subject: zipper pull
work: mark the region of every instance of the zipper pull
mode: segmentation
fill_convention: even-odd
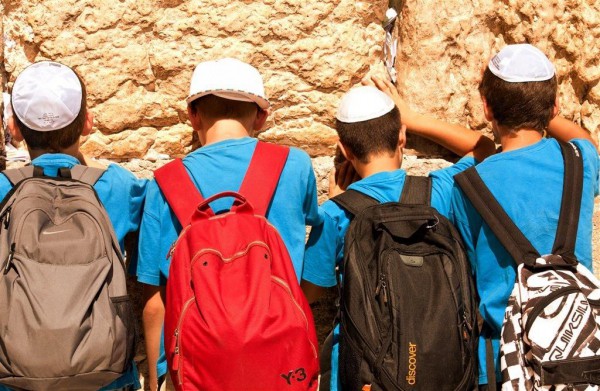
[[[177,328],[174,332],[175,340],[175,346],[173,358],[173,370],[178,371],[179,369],[179,332]]]
[[[386,282],[384,280],[382,284],[383,300],[384,304],[386,304],[387,306],[388,301],[387,286]]]
[[[175,246],[177,242],[177,240],[175,240],[170,247],[168,252],[167,255],[166,259],[168,260],[172,258],[175,248]]]
[[[4,273],[2,274],[6,275],[10,269],[14,256],[14,255],[16,244],[14,243],[11,244],[11,249],[8,255],[4,268]]]
[[[7,230],[10,222],[11,210],[11,206],[9,206],[4,213],[3,219],[4,221],[4,228]]]
[[[385,279],[386,276],[383,274],[381,274],[375,292],[375,296],[379,298],[383,299],[383,303],[386,304],[388,303],[387,286]]]

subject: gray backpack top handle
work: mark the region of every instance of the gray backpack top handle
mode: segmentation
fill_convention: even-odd
[[[99,179],[103,175],[106,170],[98,168],[81,165],[76,165],[70,169],[71,179],[78,180],[93,186]],[[44,176],[42,167],[30,165],[21,168],[5,170],[1,173],[6,176],[13,186],[25,179],[37,176]]]

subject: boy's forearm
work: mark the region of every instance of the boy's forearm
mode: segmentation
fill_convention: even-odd
[[[460,125],[452,124],[427,116],[412,111],[400,96],[395,86],[386,79],[381,79],[373,76],[371,79],[364,81],[364,84],[372,84],[390,96],[394,101],[400,111],[402,123],[407,127],[407,131],[428,139],[444,147],[460,156],[472,155],[479,161],[481,161],[491,154],[495,153],[495,145],[493,141],[487,137],[479,133]]]
[[[480,133],[469,129],[460,125],[452,124],[427,116],[412,112],[407,112],[403,118],[403,122],[407,127],[408,132],[415,134],[428,139],[438,144],[460,156],[473,155],[479,162],[495,152],[495,146],[492,140]]]
[[[561,116],[556,116],[550,121],[548,129],[548,134],[553,137],[563,142],[567,142],[575,138],[588,140],[593,143],[597,150],[598,146],[597,143],[589,132],[575,123]]]
[[[160,353],[160,340],[162,333],[162,328],[164,320],[164,302],[161,293],[164,288],[147,285],[144,285],[143,292],[144,299],[143,322],[149,376],[148,381],[151,391],[157,390],[158,386],[157,364]]]

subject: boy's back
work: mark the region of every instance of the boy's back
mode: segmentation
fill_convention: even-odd
[[[87,164],[84,157],[79,150],[79,137],[90,133],[93,123],[93,118],[87,110],[85,85],[69,68],[61,64],[44,61],[33,65],[18,76],[27,81],[20,84],[16,82],[13,87],[13,111],[15,116],[8,120],[10,132],[18,141],[25,140],[32,158],[32,165],[42,168],[45,175],[56,177],[61,167],[70,169],[79,164]],[[94,189],[111,222],[122,253],[124,250],[125,235],[138,231],[147,181],[138,179],[130,172],[115,164],[110,164],[94,185]],[[134,363],[130,369],[114,382],[106,386],[101,390],[115,390],[130,387],[139,388],[139,377]],[[0,199],[4,198],[13,187],[5,175],[0,174]],[[41,115],[44,110],[49,111],[53,115]],[[40,80],[44,80],[43,88],[39,88]],[[129,258],[130,263],[136,261]]]
[[[557,140],[544,138],[546,133],[563,142],[574,140],[583,155],[584,175],[583,192],[575,253],[579,261],[588,268],[592,269],[591,248],[592,218],[595,197],[598,193],[598,153],[588,132],[573,123],[558,116],[557,79],[554,66],[540,50],[528,44],[507,45],[491,59],[484,73],[479,88],[483,101],[484,112],[502,146],[502,152],[490,157],[477,166],[477,172],[508,215],[540,254],[547,254],[551,252],[556,232],[563,188],[564,161]],[[492,342],[496,376],[496,382],[500,381],[500,360],[499,355],[500,335],[508,299],[515,283],[517,265],[475,210],[462,191],[457,187],[452,191],[452,218],[463,238],[475,277],[484,325],[479,344],[479,384],[486,385],[494,379],[491,375],[488,379],[486,339]]]
[[[563,186],[564,163],[558,142],[553,139],[545,139],[530,146],[497,154],[490,157],[476,167],[479,175],[511,219],[541,254],[550,254],[554,242],[560,209]],[[514,286],[516,264],[460,189],[456,187],[453,191],[452,202],[452,218],[460,232],[473,265],[480,298],[480,310],[493,335],[494,357],[498,357],[499,338],[508,298]],[[592,252],[591,243],[594,197],[598,195],[598,175],[599,165],[598,154],[593,144],[586,140],[577,139],[573,142],[578,146],[583,156],[584,172],[584,183],[575,255],[583,265],[592,270]],[[485,357],[485,343],[480,341],[479,356]],[[486,370],[480,367],[481,375],[486,376]]]
[[[291,256],[298,278],[302,272],[304,249],[305,225],[314,225],[319,222],[316,200],[316,184],[310,160],[307,154],[297,149],[291,148],[270,207],[267,213],[267,219],[278,229]],[[215,194],[229,190],[238,191],[257,143],[255,138],[244,138],[227,140],[208,145],[190,154],[183,159],[185,167],[205,199]],[[144,222],[140,235],[140,261],[138,265],[138,278],[140,282],[158,286],[168,275],[168,266],[167,253],[179,234],[181,227],[174,217],[155,181],[149,185],[144,214]],[[211,206],[216,214],[230,209],[233,200],[229,199],[215,201]]]
[[[270,104],[266,98],[262,78],[255,68],[238,60],[227,58],[198,64],[192,77],[189,97],[187,98],[189,119],[203,146],[182,159],[187,171],[205,199],[222,191],[238,191],[258,141],[250,135],[263,127],[269,112]],[[154,376],[159,378],[165,374],[167,369],[161,332],[164,315],[164,303],[160,294],[168,279],[170,259],[166,256],[182,229],[154,180],[149,186],[140,235],[138,281],[146,284],[144,315],[147,348],[151,367],[151,388],[156,388]],[[310,159],[307,154],[297,149],[291,148],[266,217],[278,230],[290,254],[298,280],[302,274],[306,225],[313,225],[321,221],[318,212],[316,184]],[[216,214],[228,210],[232,204],[231,199],[213,201],[211,207]],[[156,375],[152,372],[154,362],[158,362]]]

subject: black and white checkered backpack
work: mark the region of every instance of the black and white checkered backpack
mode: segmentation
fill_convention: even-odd
[[[456,180],[498,239],[518,264],[516,284],[507,304],[501,338],[502,390],[600,390],[600,283],[591,272],[578,262],[574,254],[583,185],[583,165],[580,153],[575,144],[561,144],[565,163],[565,171],[560,216],[552,254],[541,256],[510,219],[487,188],[474,169]]]

